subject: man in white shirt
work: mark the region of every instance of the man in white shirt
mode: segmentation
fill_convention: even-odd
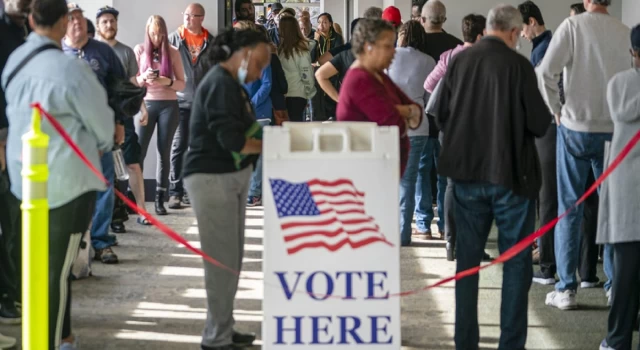
[[[543,95],[549,107],[555,115],[558,128],[557,149],[558,211],[560,215],[571,207],[583,194],[589,171],[593,171],[596,179],[602,174],[604,166],[604,143],[612,139],[613,125],[606,99],[606,85],[615,74],[629,68],[628,45],[630,29],[619,20],[609,15],[608,10],[611,0],[584,0],[586,13],[566,19],[558,28],[550,44],[546,55],[537,70]],[[559,222],[555,230],[555,254],[559,280],[554,291],[547,295],[546,304],[564,310],[577,309],[576,293],[578,284],[576,276],[580,247],[580,226],[583,215],[583,205]],[[605,272],[610,281],[613,275],[611,249],[605,246]],[[561,105],[558,81],[564,70],[565,105]],[[604,285],[607,290],[611,286],[609,281]]]

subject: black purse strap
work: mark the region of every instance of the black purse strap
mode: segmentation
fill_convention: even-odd
[[[14,70],[8,77],[4,90],[6,91],[9,85],[18,72],[21,71],[24,66],[38,54],[46,50],[52,49],[56,49],[60,50],[60,47],[54,44],[46,44],[39,47],[34,50],[27,56],[22,60]]]

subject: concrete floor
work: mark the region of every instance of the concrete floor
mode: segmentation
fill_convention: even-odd
[[[113,266],[94,263],[94,277],[73,283],[73,328],[82,349],[100,350],[105,349],[160,350],[199,349],[200,335],[206,314],[202,261],[154,229],[137,225],[134,216],[127,224],[128,233],[119,235],[119,246],[114,248],[120,259],[120,264]],[[528,349],[597,349],[605,334],[608,311],[604,294],[601,288],[579,291],[580,310],[563,312],[544,305],[545,294],[553,287],[533,284],[530,294],[529,311]],[[404,349],[453,349],[454,301],[454,284],[402,299],[402,334]],[[241,280],[235,312],[238,329],[260,333],[262,314],[261,308],[262,290],[262,209],[249,209],[244,269],[246,276]],[[418,288],[454,273],[455,264],[446,260],[442,241],[417,241],[414,247],[401,249],[402,290]],[[499,324],[501,267],[482,271],[479,309],[481,330],[481,349],[496,349],[499,337]],[[161,219],[198,246],[197,228],[191,209],[183,209]],[[19,337],[20,327],[1,326],[0,333]],[[494,238],[489,242],[488,249],[493,255],[498,255]],[[636,332],[634,346],[639,342]]]

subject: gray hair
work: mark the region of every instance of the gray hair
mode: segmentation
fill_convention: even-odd
[[[607,7],[611,5],[612,1],[613,0],[591,0],[592,4],[597,5],[603,6]]]
[[[352,51],[356,56],[364,52],[366,44],[374,44],[379,39],[381,34],[386,31],[390,31],[395,33],[393,26],[388,22],[381,19],[372,19],[364,18],[359,20],[352,34]]]
[[[426,19],[430,23],[434,25],[442,25],[446,20],[446,7],[441,1],[437,0],[432,0],[427,2],[424,6],[422,10],[422,17]]]
[[[375,19],[381,19],[383,11],[381,8],[377,7],[373,6],[375,7],[370,7],[366,10],[365,11],[363,15],[364,18]]]
[[[487,17],[487,31],[510,31],[515,28],[521,30],[523,25],[523,18],[519,10],[511,5],[501,4],[491,9]]]

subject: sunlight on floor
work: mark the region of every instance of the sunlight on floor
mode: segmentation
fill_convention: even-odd
[[[247,251],[263,251],[263,245],[251,244],[245,244],[244,248],[246,252]],[[192,246],[196,248],[201,249],[201,246],[200,241],[188,241],[188,243]],[[183,244],[178,244],[177,247],[184,248]]]
[[[142,340],[162,342],[184,343],[197,344],[201,343],[202,335],[188,335],[176,334],[153,332],[137,331],[124,329],[119,332],[115,334],[115,338],[119,339],[136,340]]]

